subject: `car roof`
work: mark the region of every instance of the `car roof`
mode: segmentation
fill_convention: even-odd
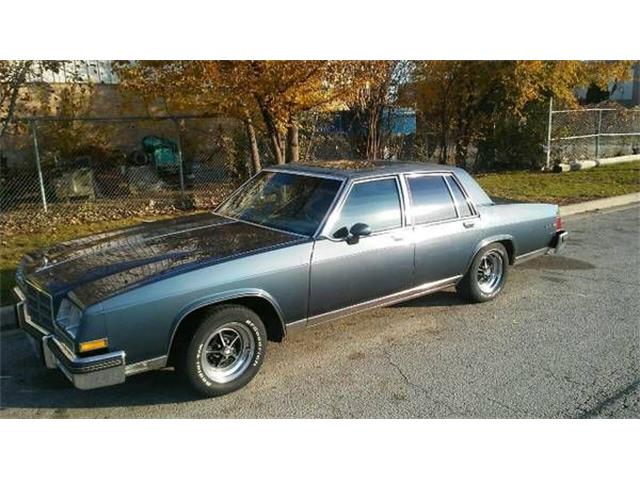
[[[267,169],[272,170],[298,172],[313,174],[338,176],[349,179],[358,179],[390,174],[428,172],[459,172],[460,168],[444,165],[430,163],[399,161],[344,160],[319,160],[310,163],[301,162],[290,164],[271,166]]]

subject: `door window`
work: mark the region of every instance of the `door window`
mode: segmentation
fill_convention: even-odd
[[[422,175],[424,176],[409,177],[408,181],[411,198],[412,210],[413,217],[416,224],[426,223],[440,221],[457,218],[456,213],[452,199],[444,179],[441,175]]]
[[[356,223],[364,223],[370,226],[373,232],[402,227],[400,196],[396,180],[391,178],[379,180],[356,183],[352,188],[344,204],[339,217],[333,229],[332,234],[345,227],[349,229]]]

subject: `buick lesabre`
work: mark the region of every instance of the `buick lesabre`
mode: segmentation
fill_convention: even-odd
[[[46,367],[60,370],[78,389],[89,389],[122,383],[130,375],[171,366],[201,394],[212,397],[240,389],[254,377],[264,362],[268,341],[280,341],[294,329],[305,328],[357,312],[410,299],[450,287],[473,303],[494,299],[503,289],[511,265],[562,249],[566,238],[557,206],[546,204],[495,204],[469,174],[458,168],[417,163],[340,161],[270,167],[251,178],[213,212],[150,223],[70,241],[25,256],[17,272],[17,316]]]

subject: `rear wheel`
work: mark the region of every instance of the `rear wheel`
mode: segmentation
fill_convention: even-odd
[[[465,298],[474,302],[485,302],[493,299],[499,294],[505,283],[507,276],[509,264],[508,254],[504,246],[500,243],[492,243],[479,251],[476,255],[468,271],[456,288],[458,293]]]
[[[217,396],[232,392],[244,386],[255,376],[263,362],[266,351],[267,337],[265,327],[256,313],[245,307],[237,305],[222,305],[211,310],[197,327],[193,335],[184,345],[180,353],[176,367],[196,390],[204,396]]]

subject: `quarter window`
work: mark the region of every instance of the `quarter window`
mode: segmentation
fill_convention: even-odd
[[[444,178],[439,175],[423,175],[425,176],[409,177],[408,182],[411,196],[413,217],[416,224],[447,220],[452,219],[457,217],[453,202]]]
[[[460,216],[464,217],[472,215],[471,209],[457,181],[451,177],[448,177],[447,180],[456,203]]]
[[[400,197],[396,180],[392,179],[379,180],[356,183],[352,188],[335,225],[332,234],[338,230],[345,227],[349,229],[356,223],[365,223],[371,227],[372,232],[401,227],[402,223]]]

